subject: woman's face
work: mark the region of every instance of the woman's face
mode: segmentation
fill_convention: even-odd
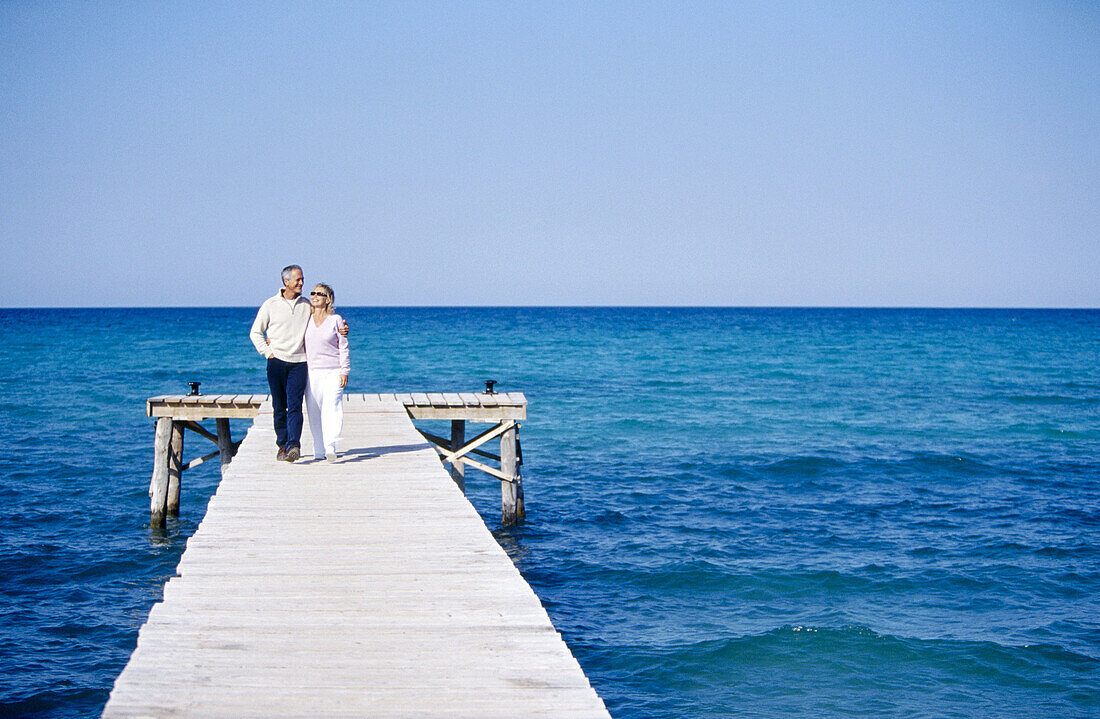
[[[317,285],[311,293],[310,300],[311,305],[316,308],[326,308],[330,301],[327,293],[323,287]]]

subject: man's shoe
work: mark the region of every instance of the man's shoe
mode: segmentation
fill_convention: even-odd
[[[297,461],[300,457],[300,449],[296,446],[291,446],[286,452],[285,460],[292,463]]]
[[[277,461],[281,461],[287,459],[287,451],[284,447],[280,447],[277,454],[276,459]]]

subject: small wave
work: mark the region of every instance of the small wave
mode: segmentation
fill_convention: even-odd
[[[1100,403],[1100,398],[1075,396],[1054,395],[1015,394],[1017,395],[995,396],[987,397],[989,399],[1022,405],[1088,405]]]
[[[106,690],[72,686],[71,680],[58,683],[56,688],[35,692],[28,691],[24,697],[15,698],[9,701],[0,701],[0,716],[11,717],[26,717],[55,715],[59,707],[86,707],[90,710],[99,707],[106,701],[107,694]]]
[[[861,569],[851,572],[811,568],[738,570],[728,567],[716,557],[708,558],[697,557],[692,559],[648,565],[621,566],[613,568],[588,566],[588,570],[619,586],[629,586],[641,592],[668,595],[703,595],[719,597],[723,602],[733,598],[756,602],[780,599],[786,601],[809,596],[827,596],[835,600],[839,597],[911,590],[911,581],[892,573]]]
[[[641,383],[641,387],[648,388],[677,389],[690,386],[694,383],[684,380],[662,379],[650,378]]]
[[[1097,553],[1097,548],[1091,545],[1085,544],[1065,547],[1049,546],[1041,547],[1033,550],[1034,554],[1041,557],[1048,557],[1060,559],[1076,558],[1085,559],[1091,559],[1096,557]]]
[[[1003,431],[1008,434],[1029,434],[1046,438],[1068,440],[1091,440],[1100,437],[1099,431],[1069,429],[1045,422],[1043,423],[1017,423],[1007,426]]]
[[[864,625],[821,626],[792,623],[757,634],[728,636],[678,643],[654,643],[632,647],[625,659],[621,650],[617,660],[625,681],[680,682],[690,676],[693,691],[708,697],[717,717],[719,707],[751,705],[755,715],[834,715],[840,713],[903,716],[1032,716],[1040,706],[1050,715],[1085,715],[1099,707],[1096,678],[1100,660],[1050,644],[1011,646],[993,642],[897,636],[879,633]],[[791,696],[804,697],[798,706],[784,700]]]
[[[1069,397],[1057,395],[1037,395],[1017,394],[1005,395],[993,394],[982,397],[983,400],[998,402],[1006,402],[1012,404],[1036,405],[1055,404],[1064,404],[1070,401]]]
[[[596,524],[602,524],[619,525],[628,523],[630,520],[626,514],[615,510],[604,510],[590,520]]]
[[[989,476],[998,474],[1002,471],[995,465],[975,455],[926,453],[915,454],[899,463],[903,467],[921,473],[943,472],[953,475],[978,476]]]
[[[764,473],[779,476],[822,476],[833,471],[843,469],[847,464],[835,459],[818,456],[803,456],[782,459],[771,463],[761,468]]]
[[[915,452],[893,457],[860,456],[841,458],[822,455],[804,455],[774,459],[755,457],[729,460],[720,467],[697,467],[696,471],[705,470],[729,479],[779,479],[822,480],[862,478],[876,479],[881,478],[942,476],[985,477],[1003,474],[1004,469],[988,458],[973,454],[947,454],[931,452]]]
[[[870,658],[902,657],[935,663],[943,667],[954,667],[958,659],[968,656],[985,664],[1021,668],[1025,665],[1068,668],[1075,672],[1100,671],[1100,659],[1075,652],[1050,644],[1014,646],[988,641],[974,641],[932,638],[901,637],[877,632],[867,626],[851,625],[836,627],[788,624],[760,634],[708,640],[672,647],[669,653],[687,660],[719,661],[745,657],[748,650],[763,648],[787,650],[791,653],[841,653],[859,647],[858,655]],[[982,666],[962,666],[963,673],[983,673]]]
[[[1073,390],[1080,389],[1100,391],[1100,384],[1075,381],[1067,381],[1062,384],[1062,387]]]

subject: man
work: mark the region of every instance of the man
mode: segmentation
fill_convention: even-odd
[[[264,302],[260,308],[251,329],[250,338],[259,353],[267,358],[267,374],[274,414],[273,422],[278,446],[277,460],[297,461],[300,456],[300,441],[303,423],[302,402],[308,376],[304,343],[305,330],[311,315],[310,302],[301,296],[304,279],[300,265],[290,265],[283,269],[281,274],[283,286],[277,294]]]

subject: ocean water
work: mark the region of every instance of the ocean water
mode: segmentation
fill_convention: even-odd
[[[342,308],[352,327],[352,391],[478,391],[484,378],[529,397],[529,417],[522,429],[528,520],[519,527],[500,528],[498,482],[471,470],[467,494],[540,598],[615,718],[823,716],[970,717],[1100,717],[1100,311],[570,308]],[[147,507],[153,428],[143,409],[147,396],[187,392],[186,381],[199,380],[204,393],[267,393],[262,362],[246,339],[254,308],[0,310],[0,682],[0,716],[96,717],[219,480],[215,461],[185,473],[181,516],[162,532],[149,528]],[[188,434],[188,458],[213,446]]]

